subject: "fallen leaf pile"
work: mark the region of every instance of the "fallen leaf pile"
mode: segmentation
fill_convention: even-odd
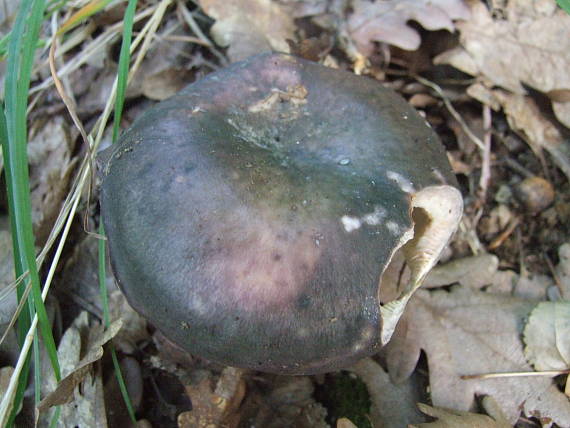
[[[427,415],[438,419],[436,421],[428,423],[409,426],[412,428],[450,428],[457,427],[482,428],[508,428],[512,426],[500,415],[495,418],[489,416],[459,411],[432,407],[424,404],[418,404],[420,410]]]
[[[551,379],[542,377],[526,378],[475,379],[463,380],[461,376],[490,373],[532,371],[532,367],[526,360],[520,338],[524,321],[536,303],[517,298],[473,291],[459,285],[449,292],[420,290],[410,302],[404,317],[386,350],[389,373],[396,382],[406,379],[414,370],[422,349],[427,354],[430,382],[431,398],[435,406],[467,411],[474,406],[476,395],[488,395],[494,398],[509,421],[515,424],[521,409],[526,416],[548,418],[562,426],[570,426],[570,406],[567,398],[552,383]]]
[[[570,32],[570,15],[558,8],[554,0],[547,0],[536,2],[522,0],[508,1],[503,8],[492,12],[504,14],[504,19],[494,19],[492,13],[482,1],[472,3],[472,18],[456,25],[460,35],[460,46],[441,54],[435,59],[436,63],[450,64],[464,72],[479,78],[480,82],[468,90],[472,96],[496,109],[503,108],[513,129],[521,134],[537,153],[543,148],[549,151],[557,165],[570,177],[570,143],[530,94],[529,88],[542,93],[551,103],[556,119],[566,127],[570,127],[570,40],[567,36]]]

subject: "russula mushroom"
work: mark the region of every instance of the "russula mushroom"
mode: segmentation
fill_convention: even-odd
[[[339,369],[377,351],[389,338],[405,302],[433,265],[457,226],[462,210],[462,200],[442,146],[433,130],[402,98],[376,81],[282,54],[263,54],[215,72],[144,113],[114,146],[101,155],[101,209],[114,275],[131,305],[174,342],[193,354],[227,365],[288,374],[307,374]],[[402,250],[413,274],[400,299],[385,306],[379,304],[379,285],[382,274],[397,250]]]

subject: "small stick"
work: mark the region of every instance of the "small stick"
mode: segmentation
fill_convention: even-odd
[[[464,380],[481,379],[508,378],[506,377],[531,377],[544,376],[551,377],[570,373],[570,370],[556,370],[538,371],[516,372],[492,373],[469,375],[465,375],[459,377]]]
[[[509,223],[505,230],[499,234],[496,238],[492,240],[488,247],[488,250],[494,250],[502,245],[504,242],[512,233],[520,223],[520,219],[518,217],[514,217]]]

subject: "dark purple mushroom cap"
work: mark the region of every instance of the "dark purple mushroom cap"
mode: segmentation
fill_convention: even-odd
[[[417,283],[426,275],[453,232],[461,213],[461,198],[444,151],[434,131],[401,97],[372,80],[282,54],[262,54],[211,74],[143,114],[115,145],[101,155],[101,206],[114,274],[131,305],[178,345],[192,353],[223,364],[286,374],[306,374],[339,369],[377,351],[384,341],[379,293],[380,277],[396,250],[403,248]]]

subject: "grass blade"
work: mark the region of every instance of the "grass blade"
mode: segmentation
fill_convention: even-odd
[[[569,14],[570,14],[570,0],[557,0],[557,4],[565,11]]]
[[[27,119],[26,114],[31,71],[34,61],[34,54],[39,38],[39,33],[45,10],[45,2],[41,0],[22,0],[8,44],[8,53],[5,83],[5,109],[2,113],[5,122],[2,126],[3,130],[2,147],[5,166],[9,210],[13,240],[16,278],[28,272],[28,277],[18,288],[18,298],[22,298],[26,287],[31,281],[31,292],[27,299],[28,303],[28,311],[24,310],[20,315],[18,329],[20,345],[24,340],[24,336],[30,325],[31,316],[37,314],[42,335],[56,378],[61,378],[56,348],[46,310],[41,296],[40,281],[36,262],[35,247],[31,214],[30,190],[27,151]],[[28,369],[19,380],[17,391],[9,420],[14,421],[15,409],[19,408],[28,376]],[[5,415],[1,415],[1,419],[5,419]]]
[[[130,59],[130,49],[132,37],[132,30],[137,0],[129,0],[127,8],[125,12],[124,21],[123,37],[122,41],[118,68],[117,83],[117,88],[115,104],[112,142],[116,142],[118,138],[128,79]],[[105,241],[101,238],[99,241],[99,276],[101,296],[103,305],[104,321],[106,327],[110,326],[110,321],[106,283],[106,264]],[[136,424],[136,417],[124,380],[115,350],[111,342],[110,347],[112,360],[117,381],[131,420]],[[101,221],[99,228],[99,232],[101,236],[105,236],[104,226]]]

